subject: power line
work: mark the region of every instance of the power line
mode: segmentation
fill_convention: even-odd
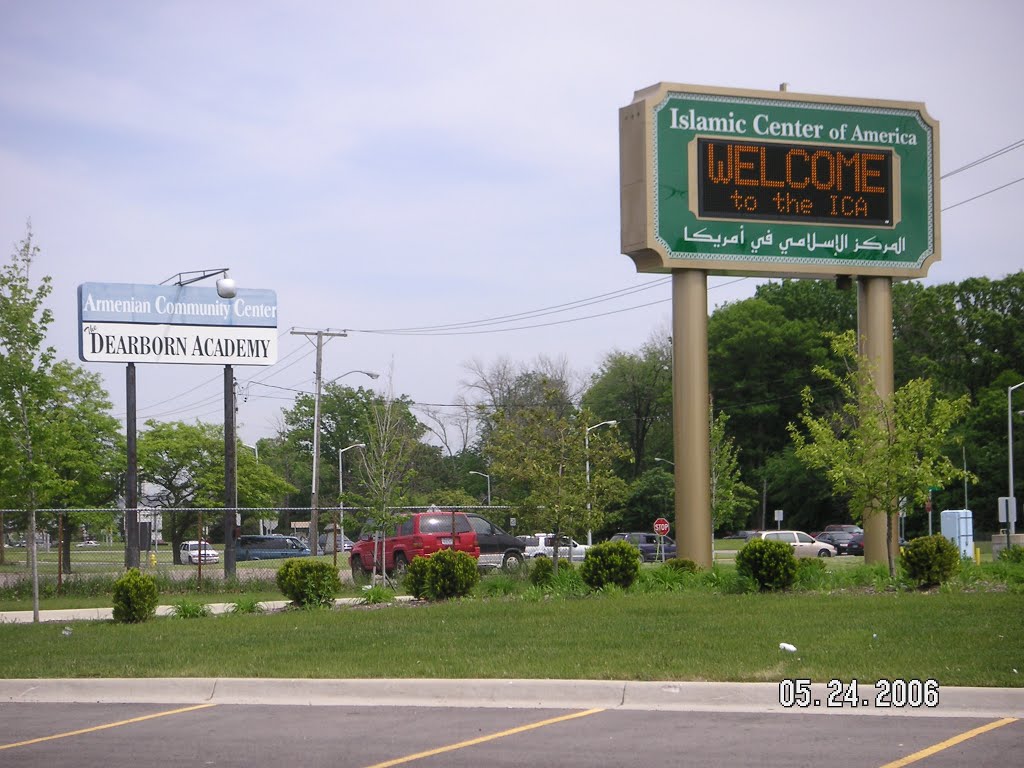
[[[1009,145],[947,173],[942,175],[940,178],[945,179],[982,164],[1009,152],[1019,148],[1024,147],[1024,139],[1019,139]]]
[[[1024,180],[1024,176],[1013,181],[1007,183],[954,204],[946,207],[941,210],[944,212],[986,196],[993,193],[1001,190],[1018,183]]]

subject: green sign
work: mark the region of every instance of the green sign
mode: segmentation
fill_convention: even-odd
[[[888,275],[896,277],[923,277],[931,263],[939,258],[938,127],[921,104],[770,92],[714,90],[696,86],[663,84],[639,93],[633,104],[620,110],[620,143],[622,182],[622,247],[643,272],[692,267],[716,273],[764,273],[776,275]]]

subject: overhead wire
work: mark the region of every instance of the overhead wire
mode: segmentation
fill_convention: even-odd
[[[647,283],[547,307],[468,321],[429,326],[376,329],[345,329],[349,332],[380,335],[428,335],[433,336],[476,335],[536,329],[600,318],[670,302],[670,297],[614,310],[541,323],[498,328],[494,327],[518,320],[527,320],[568,312],[621,298],[664,285],[672,278],[662,278]],[[1024,139],[1020,139],[940,176],[940,179],[946,179],[981,165],[1024,146]],[[270,367],[247,380],[244,385],[257,384],[287,390],[291,388],[266,384],[265,380],[278,375],[312,354],[311,348],[287,365]],[[954,209],[1024,181],[1022,177],[942,208],[943,212]],[[148,411],[217,381],[217,375],[178,394],[139,409]],[[149,418],[158,418],[212,403],[219,395],[213,395],[177,409],[149,415]],[[711,290],[747,280],[749,275],[708,288]],[[297,355],[303,348],[297,347],[281,360]],[[267,399],[285,399],[261,395],[253,395]],[[435,404],[440,408],[447,405]]]

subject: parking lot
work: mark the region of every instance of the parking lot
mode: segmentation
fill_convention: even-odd
[[[147,761],[166,765],[289,766],[368,768],[403,765],[429,766],[674,766],[795,765],[866,766],[1003,766],[1014,763],[1024,737],[1020,691],[966,694],[944,710],[910,713],[784,712],[770,705],[772,685],[679,684],[675,692],[658,683],[637,688],[593,681],[296,681],[255,680],[239,681],[146,681],[123,681],[120,695],[115,681],[67,681],[61,702],[61,681],[0,681],[0,763],[23,766],[128,767]],[[89,698],[134,698],[134,702],[86,703]],[[187,701],[209,685],[214,692],[203,701]],[[617,685],[622,689],[618,704],[611,697]],[[590,702],[603,706],[566,706]],[[433,705],[448,698],[451,706]]]

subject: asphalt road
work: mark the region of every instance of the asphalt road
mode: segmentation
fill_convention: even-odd
[[[140,680],[114,681],[0,680],[0,765],[36,767],[116,768],[141,765],[292,766],[336,768],[527,766],[786,766],[995,766],[1020,765],[1024,748],[1024,689],[951,689],[935,709],[880,710],[873,707],[785,709],[779,706],[775,684],[617,683],[598,681],[416,681]]]

